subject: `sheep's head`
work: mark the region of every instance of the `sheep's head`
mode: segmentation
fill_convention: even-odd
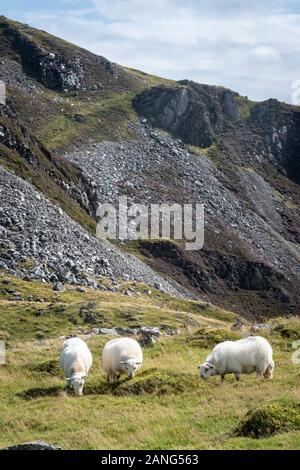
[[[128,360],[120,362],[120,367],[121,365],[122,370],[128,374],[129,378],[133,378],[139,368],[141,364],[141,362],[138,362],[134,359],[128,359]]]
[[[86,376],[78,375],[66,379],[69,385],[74,389],[75,395],[80,396],[84,395],[83,394],[83,390],[84,382]]]
[[[215,375],[215,366],[209,362],[206,362],[198,366],[200,377],[204,379],[207,379],[211,376]]]

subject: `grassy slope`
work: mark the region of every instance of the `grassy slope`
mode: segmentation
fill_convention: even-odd
[[[187,449],[228,449],[299,448],[300,432],[293,430],[263,439],[233,437],[232,431],[249,409],[276,399],[287,398],[299,400],[300,371],[291,363],[292,339],[300,333],[299,320],[282,320],[281,334],[277,332],[267,333],[275,351],[276,371],[274,381],[261,381],[252,376],[243,376],[240,383],[235,383],[232,377],[227,377],[225,386],[221,388],[218,378],[212,378],[208,383],[197,378],[197,364],[205,358],[213,343],[217,329],[224,335],[231,335],[230,326],[234,319],[233,314],[212,308],[200,309],[197,302],[179,301],[154,292],[150,295],[144,295],[144,286],[135,286],[143,294],[139,297],[128,297],[118,293],[89,291],[85,294],[69,290],[63,293],[54,293],[47,284],[33,283],[12,279],[10,286],[22,294],[23,303],[8,301],[9,295],[3,290],[9,287],[1,283],[0,304],[0,327],[2,337],[8,337],[7,366],[0,366],[0,446],[36,439],[41,439],[58,444],[67,449],[135,449],[139,448],[166,449],[170,448]],[[94,364],[86,385],[86,395],[82,398],[66,395],[63,390],[63,377],[55,365],[62,345],[58,335],[90,329],[91,325],[83,325],[79,315],[79,308],[92,300],[96,301],[95,311],[104,315],[103,326],[130,324],[124,315],[129,312],[137,317],[137,323],[144,325],[158,325],[164,323],[181,328],[182,335],[162,338],[151,348],[145,349],[145,360],[142,373],[130,383],[124,379],[124,384],[129,390],[129,396],[119,396],[104,387],[104,378],[100,366],[101,349],[109,337],[98,335],[87,340],[94,355]],[[141,380],[157,376],[156,368],[162,378],[154,393],[130,394]],[[168,392],[168,382],[164,383],[169,372],[174,373],[175,386],[186,380],[187,386],[180,392],[158,396],[157,392],[164,386]],[[204,332],[204,341],[185,327],[187,318],[197,319]],[[64,313],[51,313],[50,304],[65,307]],[[37,341],[38,331],[43,330],[47,339]],[[36,317],[33,313],[40,309],[46,309],[47,314]],[[78,326],[68,320],[69,315],[78,320]],[[33,295],[33,301],[24,300],[28,294]]]

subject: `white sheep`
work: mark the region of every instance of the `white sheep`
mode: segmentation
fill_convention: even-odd
[[[63,349],[60,356],[60,365],[64,372],[67,383],[67,385],[71,385],[74,389],[76,395],[81,396],[83,395],[83,391],[84,381],[92,364],[92,355],[86,343],[82,339],[75,337],[64,341]]]
[[[198,366],[200,377],[206,379],[211,376],[217,375],[221,375],[221,383],[224,383],[225,374],[233,373],[238,381],[241,373],[249,374],[255,372],[259,376],[263,376],[269,379],[273,378],[274,365],[272,348],[268,341],[264,338],[259,336],[251,336],[246,338],[235,341],[226,341],[216,345],[211,353],[207,357],[205,362]]]
[[[103,350],[102,359],[103,368],[107,375],[108,382],[113,383],[119,379],[121,373],[123,372],[128,374],[129,378],[133,378],[140,368],[143,361],[143,352],[138,342],[134,339],[124,337],[126,338],[119,338],[111,340],[106,344]]]

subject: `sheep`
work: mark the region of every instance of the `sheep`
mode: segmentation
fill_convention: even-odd
[[[92,355],[86,343],[80,338],[75,337],[64,341],[63,349],[60,356],[60,365],[64,372],[68,387],[70,384],[74,389],[76,396],[83,396],[83,391],[84,381],[92,364]]]
[[[205,362],[198,366],[200,377],[206,379],[211,376],[217,375],[221,375],[221,383],[224,383],[225,375],[231,373],[235,375],[236,380],[240,380],[240,373],[248,374],[256,372],[257,376],[262,376],[269,380],[273,377],[274,365],[272,348],[268,341],[264,338],[259,336],[251,336],[246,338],[235,341],[226,341],[216,345],[211,353],[207,357]]]
[[[127,373],[129,378],[133,378],[140,368],[143,361],[143,352],[138,342],[131,338],[124,337],[111,340],[106,344],[103,350],[102,359],[103,368],[107,375],[107,381],[111,383],[117,382],[122,372]]]

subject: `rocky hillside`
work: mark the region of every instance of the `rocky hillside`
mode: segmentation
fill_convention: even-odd
[[[107,278],[116,283],[118,279],[143,282],[171,295],[182,296],[184,289],[174,287],[134,257],[120,251],[108,243],[101,243],[78,224],[68,217],[60,208],[55,206],[29,184],[7,171],[0,169],[0,184],[1,198],[0,221],[1,238],[0,245],[0,268],[12,274],[31,280],[37,279],[46,282],[52,282],[55,289],[60,289],[63,283],[84,285],[102,289],[101,278]]]
[[[171,276],[191,290],[207,299],[253,316],[261,314],[271,315],[298,312],[299,249],[296,243],[289,240],[285,218],[287,214],[286,201],[277,191],[252,168],[236,166],[235,179],[244,191],[233,190],[227,183],[234,184],[218,167],[215,160],[204,153],[196,154],[176,139],[153,130],[151,125],[140,122],[135,126],[140,140],[133,142],[114,143],[108,142],[95,144],[87,151],[75,152],[65,155],[71,162],[78,165],[91,180],[98,183],[97,195],[99,202],[107,200],[114,201],[122,194],[127,194],[132,201],[143,202],[204,202],[206,212],[206,227],[204,248],[196,252],[187,252],[180,243],[152,241],[129,242],[127,248],[135,253],[139,253],[152,267]],[[252,196],[252,200],[245,195],[246,191]]]
[[[300,238],[299,108],[271,99],[258,104],[227,89],[187,81],[173,82],[122,67],[45,33],[0,17],[0,77],[8,86],[7,106],[0,106],[0,163],[7,171],[14,173],[44,194],[42,219],[36,216],[40,210],[35,190],[15,176],[2,171],[1,186],[5,192],[4,216],[1,220],[3,237],[11,230],[8,238],[13,246],[7,251],[7,239],[2,245],[1,255],[2,267],[23,276],[34,276],[35,268],[41,269],[46,280],[67,282],[60,278],[58,253],[79,253],[71,261],[79,264],[79,270],[92,270],[94,275],[111,275],[117,277],[125,271],[145,282],[162,284],[174,294],[189,293],[250,317],[299,314]],[[96,209],[99,202],[113,201],[125,194],[134,202],[200,202],[205,204],[206,225],[204,249],[187,253],[181,243],[154,241],[128,242],[120,247],[138,256],[140,262],[114,249],[108,252],[81,227],[94,234]],[[86,247],[76,238],[69,238],[67,244],[61,223],[91,238]],[[31,196],[25,198],[23,208],[11,204],[14,188]],[[103,266],[88,259],[88,252],[109,262],[109,269]],[[152,269],[181,285],[184,291],[155,275]],[[15,237],[18,223],[24,237]],[[69,254],[62,270],[69,272]],[[37,243],[35,250],[30,246],[33,233]],[[71,270],[79,284],[84,278]],[[25,265],[28,258],[34,262],[30,269]],[[46,231],[46,245],[39,234]]]

